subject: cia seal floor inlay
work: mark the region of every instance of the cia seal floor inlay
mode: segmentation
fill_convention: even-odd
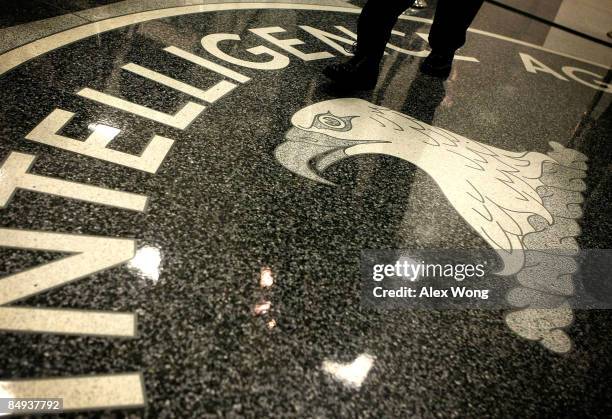
[[[599,298],[612,300],[612,286],[600,275],[593,286],[577,267],[587,249],[610,249],[612,90],[609,63],[548,48],[538,36],[550,28],[523,16],[512,18],[529,29],[524,36],[486,25],[512,12],[487,5],[471,30],[446,82],[420,74],[417,68],[427,54],[432,8],[402,16],[390,41],[376,89],[349,94],[336,90],[320,72],[326,65],[350,55],[345,48],[354,42],[359,7],[343,2],[230,2],[191,4],[105,1],[98,9],[61,11],[38,7],[30,22],[8,12],[2,30],[25,38],[9,38],[0,59],[0,88],[3,98],[0,130],[0,398],[63,398],[63,409],[76,415],[170,417],[599,417],[609,416],[610,311],[575,308],[570,302],[584,287],[597,286]],[[488,249],[495,252],[499,280],[508,283],[511,309],[379,310],[361,305],[360,257],[363,249]]]

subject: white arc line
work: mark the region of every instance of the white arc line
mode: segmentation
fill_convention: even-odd
[[[142,12],[119,16],[87,24],[66,30],[37,40],[0,55],[0,75],[34,58],[66,45],[70,44],[90,36],[138,23],[164,18],[189,14],[234,10],[298,10],[325,11],[357,14],[361,12],[361,8],[283,3],[228,3],[224,4],[217,4],[182,6]],[[485,31],[470,28],[469,31],[531,48],[547,52],[603,68],[609,70],[609,66],[548,49],[537,45]],[[413,16],[401,15],[400,19],[432,24],[432,20]]]

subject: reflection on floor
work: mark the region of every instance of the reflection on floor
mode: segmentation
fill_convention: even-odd
[[[330,85],[320,73],[324,66],[349,55],[359,9],[340,1],[316,4],[282,2],[150,5],[124,1],[53,18],[54,30],[21,26],[23,40],[8,39],[0,63],[0,85],[4,93],[0,177],[0,325],[4,357],[0,365],[0,398],[62,398],[64,411],[101,410],[151,417],[429,417],[433,416],[486,417],[582,415],[597,417],[610,410],[605,380],[610,364],[609,311],[585,308],[608,308],[612,289],[600,272],[593,273],[592,249],[609,249],[611,88],[609,67],[589,59],[547,49],[533,39],[550,28],[522,17],[514,18],[534,30],[525,35],[493,32],[474,26],[447,82],[420,74],[417,67],[427,54],[431,7],[402,16],[387,51],[376,89],[347,94]],[[496,269],[486,279],[504,286],[500,305],[483,309],[373,309],[363,305],[360,260],[365,249],[491,249]],[[498,19],[509,12],[490,8],[484,12]],[[599,305],[585,306],[582,295],[590,295]]]

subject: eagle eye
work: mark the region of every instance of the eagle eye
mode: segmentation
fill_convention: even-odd
[[[337,131],[348,131],[352,129],[351,121],[355,116],[339,117],[329,112],[323,114],[319,114],[315,116],[313,123],[311,127],[322,129]]]

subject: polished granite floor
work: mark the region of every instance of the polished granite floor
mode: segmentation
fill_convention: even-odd
[[[520,29],[487,27],[487,21],[502,21],[508,12],[488,6],[474,26],[447,82],[420,74],[432,8],[402,18],[385,57],[379,82],[374,90],[348,94],[329,85],[320,70],[345,56],[344,45],[350,44],[359,10],[349,3],[241,3],[131,6],[121,2],[96,12],[79,11],[81,22],[54,20],[60,29],[5,52],[0,59],[0,90],[4,98],[0,114],[0,277],[0,397],[61,397],[74,417],[479,417],[612,417],[609,394],[612,360],[609,310],[517,308],[513,310],[377,310],[361,304],[360,256],[363,249],[561,249],[577,256],[579,250],[611,249],[611,69],[588,58],[570,56],[540,47],[546,25],[513,15]],[[498,263],[508,269],[501,279],[525,287],[526,266],[500,251]],[[604,280],[601,292],[612,292]]]

